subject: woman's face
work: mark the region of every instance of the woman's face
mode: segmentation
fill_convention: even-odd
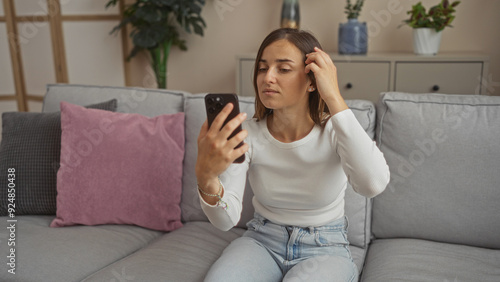
[[[258,67],[257,82],[258,94],[260,99],[265,107],[274,110],[290,110],[294,109],[303,110],[308,108],[308,98],[309,94],[308,89],[311,85],[311,81],[305,72],[304,54],[294,45],[285,39],[281,39],[272,43],[265,48],[259,61]]]

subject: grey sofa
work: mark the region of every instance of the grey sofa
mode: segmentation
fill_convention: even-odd
[[[383,93],[378,104],[359,100],[347,100],[348,104],[369,135],[374,138],[385,155],[391,170],[391,182],[382,194],[370,200],[355,194],[349,186],[346,195],[346,213],[349,219],[348,237],[353,257],[361,273],[360,281],[500,281],[500,157],[500,97],[428,94]],[[245,195],[242,218],[238,226],[227,232],[219,231],[211,225],[201,210],[197,196],[194,169],[197,136],[205,115],[202,94],[192,94],[181,91],[55,84],[48,86],[42,112],[57,112],[61,101],[85,105],[117,98],[119,112],[138,113],[149,117],[180,112],[185,112],[185,153],[183,166],[181,207],[183,227],[170,232],[162,232],[131,225],[78,226],[55,228],[48,227],[55,215],[16,215],[15,246],[15,274],[9,273],[9,239],[12,235],[7,217],[0,217],[0,281],[202,281],[205,274],[227,245],[245,231],[245,224],[253,215],[250,188]],[[240,108],[251,116],[253,112],[253,99],[241,97]],[[300,278],[307,282],[307,271],[316,271],[313,264]]]

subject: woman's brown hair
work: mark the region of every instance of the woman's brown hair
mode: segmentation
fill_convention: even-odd
[[[260,99],[257,84],[257,78],[260,60],[261,60],[264,49],[274,42],[279,40],[284,39],[296,46],[303,53],[303,61],[306,62],[306,54],[314,52],[314,47],[322,48],[317,39],[309,32],[288,28],[280,28],[272,32],[263,40],[256,57],[254,68],[253,83],[256,97],[254,118],[258,121],[268,116],[273,111],[264,106]],[[317,124],[323,126],[329,115],[329,111],[324,101],[319,94],[313,72],[309,72],[308,75],[314,86],[315,90],[309,94],[309,113],[313,121]]]

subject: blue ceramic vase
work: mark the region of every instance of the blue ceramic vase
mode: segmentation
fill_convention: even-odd
[[[341,54],[367,54],[367,45],[368,39],[366,22],[361,23],[356,19],[348,19],[348,23],[342,23],[339,25],[338,52]]]

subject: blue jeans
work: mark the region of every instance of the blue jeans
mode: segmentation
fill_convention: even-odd
[[[303,228],[292,226],[284,226],[273,223],[257,214],[247,225],[248,229],[243,236],[235,240],[226,248],[221,256],[213,265],[206,276],[205,281],[263,281],[267,282],[274,281],[358,281],[358,270],[352,259],[347,238],[347,217],[341,218],[323,226]]]

